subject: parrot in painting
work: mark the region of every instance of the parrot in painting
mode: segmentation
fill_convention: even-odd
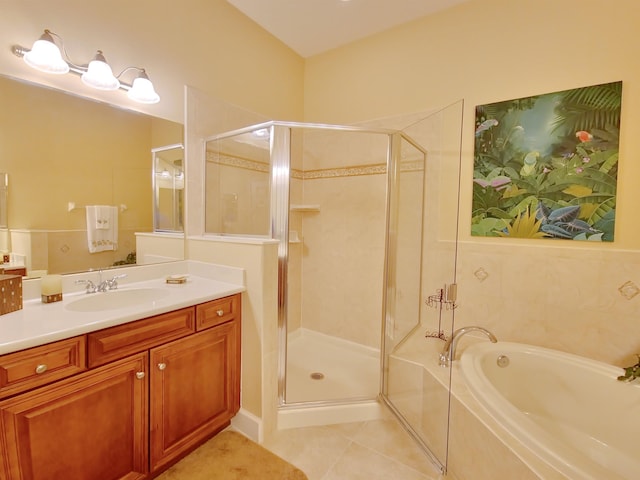
[[[580,141],[581,142],[587,142],[592,140],[593,139],[593,135],[586,131],[577,131],[575,135]]]
[[[535,171],[537,160],[540,154],[536,151],[532,151],[525,156],[523,160],[523,165],[520,171],[520,176],[527,176],[532,175]]]
[[[493,127],[498,125],[499,122],[495,119],[488,119],[483,122],[476,128],[475,135],[478,136],[483,132]]]

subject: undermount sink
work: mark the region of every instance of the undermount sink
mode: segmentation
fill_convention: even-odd
[[[71,302],[64,307],[68,310],[80,312],[91,312],[116,309],[135,306],[155,301],[167,296],[169,292],[165,290],[157,288],[135,288],[133,289],[114,290],[101,293],[88,294],[77,300]]]

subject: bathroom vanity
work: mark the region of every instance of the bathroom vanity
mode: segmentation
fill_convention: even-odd
[[[104,314],[103,322],[97,321],[84,328],[75,327],[80,334],[0,355],[0,480],[81,479],[99,480],[152,478],[229,424],[240,407],[240,359],[241,293],[234,293],[145,317],[138,312],[136,320],[127,314],[124,321],[116,321],[117,313]],[[74,312],[68,305],[62,307],[70,318],[92,317],[85,312]],[[167,310],[160,299],[152,304]],[[183,295],[174,295],[184,305]],[[100,329],[106,322],[114,325]]]

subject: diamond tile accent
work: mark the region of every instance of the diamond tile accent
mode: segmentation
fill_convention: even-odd
[[[631,281],[628,281],[621,285],[618,289],[621,294],[628,300],[630,300],[640,293],[640,288]]]
[[[67,253],[70,249],[71,248],[67,245],[65,244],[60,247],[60,251],[63,253]]]
[[[489,273],[481,267],[474,272],[474,275],[481,283],[489,277]]]

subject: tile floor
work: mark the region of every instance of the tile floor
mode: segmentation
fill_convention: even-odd
[[[263,446],[304,471],[311,480],[443,480],[430,461],[390,412],[386,412],[382,419],[362,422],[315,427],[309,427],[281,430],[266,442]]]

